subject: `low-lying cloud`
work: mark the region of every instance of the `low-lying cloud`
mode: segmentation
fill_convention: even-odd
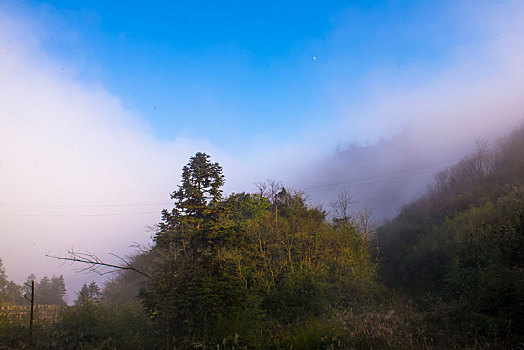
[[[234,168],[234,161],[204,140],[179,138],[169,142],[159,142],[147,132],[148,128],[139,117],[125,109],[119,99],[98,86],[84,86],[77,81],[73,73],[63,71],[61,64],[48,57],[40,47],[37,38],[13,18],[12,14],[0,13],[0,120],[0,230],[2,237],[0,253],[9,277],[21,283],[29,273],[35,273],[39,279],[45,274],[64,272],[75,290],[81,281],[95,277],[73,275],[69,267],[57,268],[60,263],[45,257],[45,253],[63,255],[69,247],[102,255],[112,252],[124,255],[132,243],[147,244],[150,234],[145,227],[159,222],[161,209],[170,207],[169,194],[179,182],[180,169],[196,151],[205,150]]]
[[[353,195],[355,209],[366,207],[373,208],[378,219],[395,216],[401,206],[423,193],[435,172],[452,164],[475,148],[476,141],[480,139],[493,142],[524,122],[524,43],[524,5],[520,2],[507,2],[500,4],[478,2],[474,8],[460,8],[469,16],[463,20],[475,40],[449,53],[449,59],[438,67],[429,70],[414,66],[399,72],[383,72],[374,74],[367,88],[370,92],[365,100],[357,105],[346,106],[344,95],[337,96],[342,117],[337,128],[332,128],[325,133],[343,142],[335,154],[320,161],[301,181],[301,185],[316,201],[323,201],[327,208],[338,192],[346,187]]]

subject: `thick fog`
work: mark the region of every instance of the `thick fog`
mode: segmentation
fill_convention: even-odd
[[[331,144],[332,140],[339,140],[337,150],[313,164],[296,183],[316,202],[329,209],[329,204],[341,190],[347,189],[353,197],[353,209],[372,208],[378,220],[394,216],[401,206],[423,193],[437,171],[444,169],[474,150],[478,141],[486,141],[492,145],[496,144],[496,140],[524,122],[524,40],[523,4],[516,2],[486,5],[479,2],[475,8],[462,9],[471,33],[481,33],[481,39],[456,48],[448,62],[438,69],[427,69],[415,66],[405,70],[381,72],[371,78],[366,89],[371,92],[366,99],[349,107],[350,97],[336,91],[341,118],[339,125],[330,128],[317,142]]]
[[[47,258],[45,254],[64,255],[67,249],[91,252],[109,260],[108,252],[125,255],[133,243],[149,244],[151,233],[147,228],[159,222],[161,208],[171,208],[169,196],[179,182],[181,168],[196,151],[205,151],[223,166],[226,177],[225,193],[255,190],[254,183],[271,177],[309,195],[313,204],[322,204],[326,209],[339,191],[347,188],[353,197],[355,208],[371,207],[379,219],[393,216],[401,206],[423,192],[435,172],[456,162],[460,157],[473,150],[477,139],[495,140],[522,122],[524,115],[524,34],[523,7],[519,2],[502,7],[481,7],[467,19],[482,35],[481,40],[457,48],[449,61],[438,69],[428,70],[417,66],[391,72],[385,69],[369,77],[365,99],[356,104],[345,103],[351,98],[333,87],[333,100],[340,118],[338,123],[328,123],[313,132],[304,134],[300,143],[272,145],[247,145],[253,152],[226,152],[204,139],[177,138],[168,142],[155,139],[141,116],[125,108],[119,98],[101,86],[85,85],[76,78],[73,65],[50,58],[40,44],[36,29],[7,10],[0,10],[0,224],[0,254],[9,278],[20,283],[32,272],[40,279],[43,275],[64,274],[69,291],[69,302],[84,281],[102,280],[94,275],[75,274],[72,266]]]

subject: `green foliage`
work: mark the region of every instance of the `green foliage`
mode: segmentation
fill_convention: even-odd
[[[287,274],[277,282],[276,286],[266,294],[262,304],[272,318],[280,322],[287,323],[294,321],[311,317],[318,317],[329,308],[329,302],[325,288],[320,282],[316,280],[316,276],[309,271],[304,270],[291,274]]]
[[[27,325],[28,323],[25,318],[17,317],[18,318],[9,317],[5,314],[0,314],[0,344],[16,349],[16,348],[23,349],[25,346],[27,339],[27,335],[29,334]]]
[[[235,275],[234,263],[224,258],[230,246],[235,245],[242,234],[242,226],[227,218],[228,206],[221,202],[221,187],[224,182],[221,167],[216,163],[209,162],[209,156],[198,152],[183,169],[181,186],[171,195],[176,204],[171,212],[164,210],[162,221],[155,239],[156,245],[150,253],[157,263],[151,288],[142,291],[140,295],[145,307],[153,317],[167,329],[166,343],[174,336],[178,342],[186,342],[190,339],[208,339],[219,319],[227,317],[242,309],[242,304],[246,294],[241,282]]]
[[[101,299],[101,291],[97,284],[93,281],[88,285],[84,283],[83,287],[78,293],[77,298],[75,301],[75,305],[83,305],[91,303],[99,303]]]
[[[8,283],[7,276],[5,272],[5,267],[4,269],[2,261],[0,258],[0,292],[6,291],[5,290],[6,288]]]
[[[161,348],[161,342],[150,321],[144,314],[141,306],[137,303],[107,306],[97,303],[88,303],[71,307],[63,306],[57,321],[53,322],[47,321],[37,318],[34,323],[33,338],[33,349],[150,349]],[[27,311],[23,316],[10,316],[0,314],[0,345],[14,349],[29,349],[29,315]]]
[[[2,260],[0,258],[0,306],[5,305],[19,305],[24,304],[25,300],[22,294],[22,287],[11,281],[9,281],[7,275],[3,266]]]
[[[462,330],[497,340],[508,339],[519,340],[524,332],[523,314],[524,276],[524,235],[522,227],[524,207],[524,127],[505,139],[499,142],[498,147],[490,151],[485,146],[478,149],[476,153],[464,159],[456,165],[437,175],[435,183],[422,198],[403,208],[399,216],[379,229],[376,244],[380,251],[381,275],[389,284],[398,286],[418,295],[429,293],[440,296],[451,308],[446,311]]]
[[[179,190],[174,192],[171,196],[177,203],[178,208],[188,215],[197,217],[201,216],[206,205],[210,203],[213,204],[218,202],[221,198],[222,192],[221,188],[224,183],[224,177],[222,174],[222,169],[218,163],[213,163],[209,162],[210,155],[198,152],[192,157],[187,165],[183,167],[182,178],[182,183],[179,187]]]
[[[234,193],[225,200],[224,205],[228,210],[229,214],[229,219],[235,222],[241,222],[247,224],[261,220],[270,208],[271,205],[268,199],[259,194],[251,194],[243,192],[236,194]]]
[[[58,277],[53,275],[50,280],[46,275],[41,279],[39,283],[35,283],[35,304],[54,305],[64,305],[66,304],[63,298],[66,292],[65,283],[63,276],[61,275]]]
[[[153,281],[140,292],[140,297],[145,308],[160,328],[166,330],[166,345],[173,339],[180,346],[189,346],[194,342],[211,345],[236,338],[235,343],[261,347],[263,336],[268,334],[262,325],[268,323],[282,326],[328,313],[331,309],[358,299],[356,295],[362,292],[363,286],[371,286],[375,280],[375,265],[368,252],[368,242],[352,227],[328,223],[322,210],[308,206],[303,195],[283,188],[272,198],[266,198],[261,194],[234,194],[222,200],[220,187],[223,183],[222,170],[218,163],[210,163],[207,155],[198,152],[183,169],[181,185],[171,196],[175,201],[172,211],[165,210],[155,238],[156,246],[147,254],[154,267]]]
[[[2,260],[0,258],[0,306],[5,305],[18,305],[23,303],[22,288],[14,282],[8,280],[7,275],[3,266]]]
[[[243,307],[235,313],[227,316],[220,316],[215,326],[211,331],[209,338],[214,340],[215,344],[219,340],[226,339],[227,343],[226,348],[230,348],[232,344],[237,348],[241,348],[245,346],[249,349],[262,349],[267,347],[267,329],[270,323],[265,311],[261,307],[259,297],[251,295],[244,303]]]
[[[65,309],[58,324],[55,325],[54,341],[59,349],[112,349],[116,348],[129,349],[145,349],[161,347],[158,337],[155,333],[150,321],[144,314],[142,308],[137,304],[114,305],[108,306],[97,303],[85,303]]]
[[[9,281],[6,287],[4,296],[4,300],[5,304],[12,305],[20,305],[27,304],[27,300],[23,297],[22,292],[22,287],[11,281]]]
[[[509,226],[504,225],[496,227],[485,225],[467,240],[460,244],[458,256],[454,260],[449,269],[445,291],[448,298],[456,302],[456,314],[466,329],[486,334],[492,332],[497,332],[499,336],[504,337],[521,334],[524,329],[524,283],[524,237],[523,214],[519,214],[515,225]]]
[[[303,322],[297,323],[292,325],[287,333],[283,338],[279,348],[288,349],[292,348],[308,350],[323,349],[328,349],[334,333],[332,328],[333,324],[327,320],[323,320],[315,318],[308,318]]]

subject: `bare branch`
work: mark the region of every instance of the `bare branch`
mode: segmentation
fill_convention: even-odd
[[[93,254],[89,252],[83,253],[78,253],[68,249],[69,257],[56,256],[52,255],[46,254],[47,257],[53,258],[64,262],[68,261],[72,263],[79,263],[86,264],[87,266],[78,270],[80,272],[88,271],[103,275],[116,272],[122,270],[128,270],[136,272],[153,281],[158,282],[156,279],[147,273],[136,268],[131,265],[124,259],[114,254],[110,254],[125,262],[126,266],[122,266],[103,262],[100,258]],[[111,270],[107,271],[102,270],[105,268],[111,268]]]
[[[131,266],[128,261],[121,257],[113,253],[109,253],[109,255],[111,255],[117,258],[126,264],[127,267],[131,267]]]
[[[263,182],[259,182],[255,183],[258,189],[261,196],[266,197],[269,201],[274,201],[275,195],[280,192],[283,188],[283,186],[281,182],[275,180],[269,179],[267,179],[267,180]]]
[[[331,207],[334,213],[333,216],[334,221],[337,222],[343,226],[349,226],[351,222],[350,207],[351,204],[355,203],[352,198],[348,189],[345,189],[339,193],[335,201],[331,202]]]

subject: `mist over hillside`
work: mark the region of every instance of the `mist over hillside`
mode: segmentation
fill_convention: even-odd
[[[314,166],[314,170],[308,169],[298,181],[297,189],[304,191],[315,205],[322,205],[324,209],[329,210],[330,204],[341,191],[347,190],[352,198],[351,208],[355,212],[364,208],[371,209],[378,223],[398,215],[400,208],[425,193],[429,185],[433,183],[436,174],[456,163],[463,157],[476,149],[479,143],[494,146],[505,133],[497,130],[491,133],[487,130],[478,134],[465,134],[454,139],[445,135],[438,135],[441,139],[441,144],[431,143],[437,135],[432,135],[425,138],[415,138],[405,133],[388,140],[383,139],[372,145],[341,144],[334,154],[319,161]],[[513,126],[523,125],[522,122],[513,123],[513,118],[503,130],[511,130]]]

